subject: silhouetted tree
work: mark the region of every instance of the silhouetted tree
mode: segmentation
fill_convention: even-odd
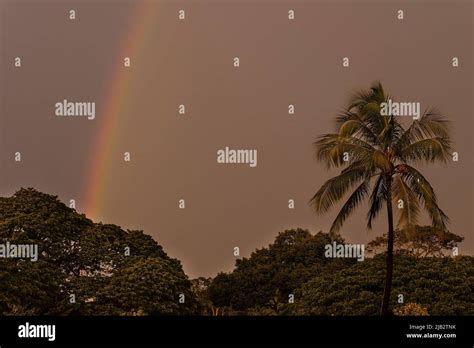
[[[450,156],[450,141],[446,120],[434,110],[426,110],[419,120],[414,120],[406,130],[401,122],[400,117],[381,114],[381,103],[388,103],[390,98],[378,81],[367,91],[363,91],[354,95],[346,111],[337,118],[337,132],[323,135],[315,142],[317,158],[329,168],[344,167],[340,174],[325,182],[312,198],[310,202],[317,213],[325,213],[346,195],[351,189],[355,189],[340,210],[331,227],[331,232],[335,233],[340,229],[344,222],[365,199],[369,199],[370,208],[367,217],[367,227],[371,230],[373,221],[386,204],[388,228],[387,238],[386,275],[384,294],[381,307],[381,315],[389,314],[389,303],[392,285],[394,228],[392,205],[403,202],[398,227],[416,224],[421,207],[427,211],[434,227],[445,229],[448,218],[438,205],[435,193],[430,183],[411,163],[421,163],[446,162]]]
[[[21,189],[11,197],[0,198],[0,243],[23,244],[37,244],[39,251],[38,261],[34,262],[24,259],[0,259],[0,315],[79,315],[173,314],[196,313],[199,307],[189,281],[184,273],[180,262],[167,256],[162,247],[152,238],[141,231],[124,231],[117,225],[97,224],[62,203],[54,196],[31,189]],[[178,302],[182,293],[185,297],[184,303]]]
[[[419,257],[435,256],[440,257],[448,253],[452,256],[453,249],[458,246],[458,243],[462,242],[464,238],[448,231],[431,226],[424,226],[413,225],[400,229],[395,230],[394,237],[394,253],[403,254]],[[385,233],[384,235],[376,238],[368,244],[366,250],[375,254],[386,251],[387,238]]]

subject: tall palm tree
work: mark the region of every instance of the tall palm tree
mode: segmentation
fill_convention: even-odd
[[[349,107],[337,117],[337,133],[321,135],[315,143],[317,159],[325,163],[328,168],[343,167],[340,174],[326,181],[313,197],[310,202],[316,213],[321,214],[326,212],[340,200],[351,190],[355,189],[344,204],[333,222],[330,233],[337,233],[346,219],[365,199],[369,199],[369,210],[367,214],[367,228],[371,231],[373,222],[385,204],[387,212],[388,231],[387,235],[386,278],[381,311],[381,315],[388,315],[393,271],[393,247],[394,237],[393,204],[404,205],[399,214],[398,229],[417,223],[421,208],[425,209],[435,227],[445,229],[449,220],[445,213],[439,208],[434,190],[428,181],[412,164],[422,163],[445,162],[450,158],[451,144],[446,119],[433,109],[427,109],[418,120],[414,120],[406,129],[402,124],[400,117],[391,115],[385,116],[381,115],[381,103],[387,102],[390,98],[385,92],[380,82],[375,82],[369,91],[359,92],[352,97]]]

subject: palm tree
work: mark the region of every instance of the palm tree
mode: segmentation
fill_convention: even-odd
[[[391,115],[385,116],[381,115],[381,103],[388,102],[389,98],[379,81],[372,85],[370,90],[357,93],[351,99],[349,107],[337,117],[337,133],[321,135],[314,144],[317,159],[325,163],[328,168],[343,167],[340,174],[326,181],[313,197],[310,202],[316,213],[321,214],[326,212],[340,200],[351,190],[352,193],[342,207],[332,225],[330,232],[336,234],[346,219],[365,199],[369,199],[369,210],[367,214],[367,228],[371,231],[373,222],[385,204],[387,211],[388,231],[387,236],[386,277],[381,311],[381,315],[388,315],[390,295],[392,286],[394,227],[392,205],[402,206],[397,227],[401,228],[417,223],[421,208],[425,209],[435,227],[445,229],[449,220],[445,213],[439,208],[434,190],[428,181],[412,164],[422,163],[445,162],[450,158],[451,145],[446,119],[433,109],[427,109],[419,119],[413,121],[407,129],[402,125],[400,117]]]

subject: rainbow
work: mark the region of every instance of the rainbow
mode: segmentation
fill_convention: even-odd
[[[117,154],[113,153],[119,131],[117,122],[121,115],[125,112],[130,101],[129,92],[132,82],[133,61],[138,59],[144,45],[149,28],[153,23],[152,19],[155,12],[153,7],[156,2],[140,1],[132,13],[126,36],[120,46],[110,73],[110,84],[103,94],[103,106],[98,116],[99,128],[94,144],[86,178],[83,201],[83,211],[90,219],[99,219],[105,198],[105,191],[107,184],[107,172],[111,165],[111,159]],[[124,57],[130,57],[132,64],[130,68],[124,66]]]

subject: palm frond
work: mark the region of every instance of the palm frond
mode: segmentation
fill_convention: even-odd
[[[322,136],[314,143],[317,159],[325,163],[328,168],[341,166],[351,164],[362,158],[367,158],[374,149],[370,144],[362,140],[353,137],[336,134],[326,134]],[[345,162],[344,157],[346,152],[349,156],[349,160]]]
[[[431,162],[440,161],[446,163],[450,157],[451,145],[450,141],[446,138],[438,137],[434,137],[432,138],[427,138],[420,140],[414,142],[404,148],[399,149],[398,156],[401,160],[409,162],[412,161],[427,162]]]
[[[382,207],[385,200],[386,192],[386,187],[382,175],[379,175],[375,183],[370,197],[369,202],[370,207],[367,216],[367,230],[371,230],[373,225],[373,221],[378,215]]]
[[[403,205],[401,210],[398,224],[396,228],[404,228],[408,226],[417,224],[418,219],[420,211],[420,209],[417,197],[404,181],[400,175],[395,175],[393,179],[392,193],[394,201],[394,206],[398,206],[398,201],[402,199]]]
[[[337,233],[342,226],[344,222],[347,218],[355,209],[361,202],[367,196],[370,182],[370,180],[366,179],[361,183],[348,199],[339,212],[332,225],[330,231],[331,234]]]
[[[443,139],[449,143],[449,123],[439,112],[434,109],[427,109],[419,120],[414,120],[410,126],[400,137],[394,146],[399,154],[403,152],[402,150],[414,143],[429,138],[439,138]]]
[[[347,110],[337,116],[336,124],[338,127],[338,133],[343,136],[352,136],[369,143],[373,146],[376,145],[377,137],[374,133],[365,123],[357,113],[354,113],[348,110]]]
[[[380,114],[380,105],[386,98],[380,82],[376,82],[372,84],[371,89],[367,91],[363,90],[354,94],[350,100],[348,110],[356,110],[356,112],[367,127],[376,135],[380,134],[381,130],[386,126],[386,120]]]
[[[449,222],[449,219],[445,213],[438,207],[436,195],[429,181],[416,169],[408,165],[404,165],[404,171],[400,174],[414,194],[418,197],[419,201],[423,203],[424,207],[431,219],[433,226],[442,229],[446,229]]]
[[[354,186],[360,183],[360,181],[364,180],[367,174],[363,167],[359,166],[352,166],[341,172],[341,174],[326,181],[311,199],[310,203],[317,214],[326,212],[343,197],[346,192]]]

